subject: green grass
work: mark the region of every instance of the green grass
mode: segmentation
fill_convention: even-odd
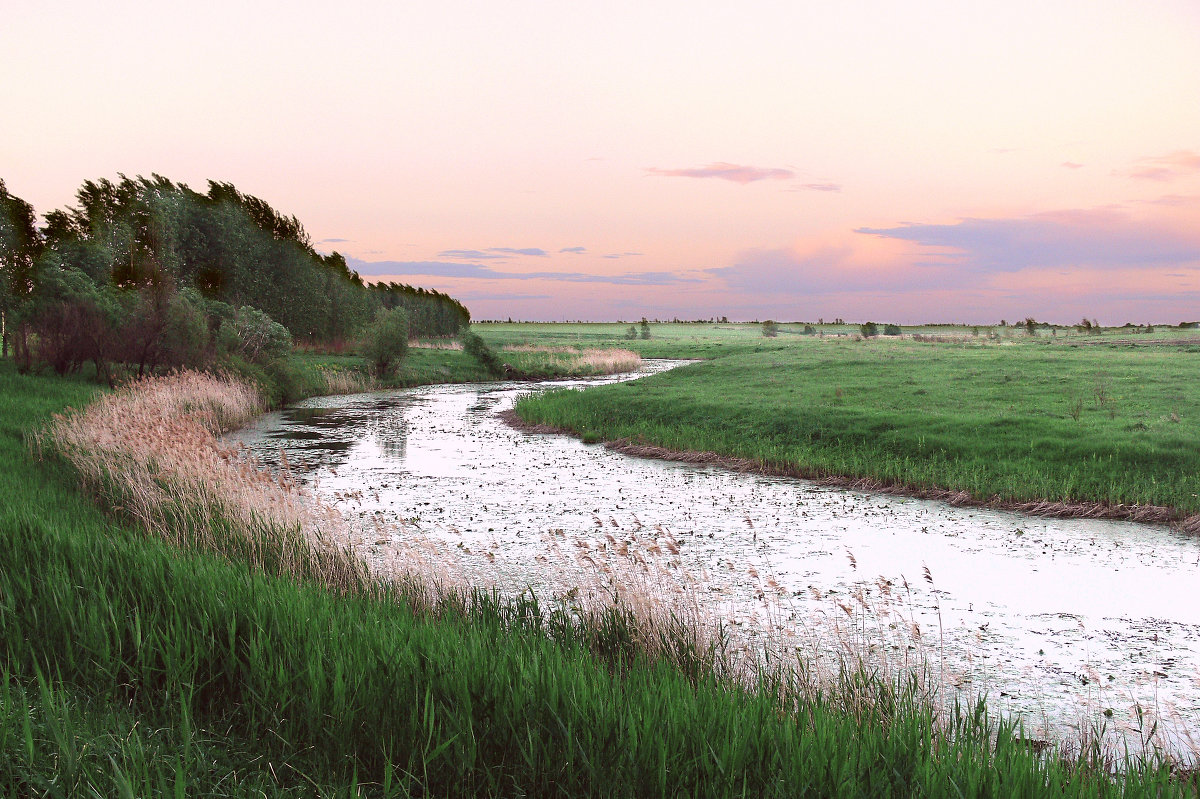
[[[763,338],[760,325],[740,324],[676,323],[650,324],[651,338],[647,340],[624,338],[630,324],[602,323],[484,323],[472,326],[495,350],[505,345],[570,346],[593,348],[620,348],[629,349],[649,358],[712,358],[732,353],[772,350],[786,346],[792,339],[782,335],[776,339]]]
[[[1163,505],[1190,516],[1200,512],[1200,393],[1200,347],[1085,345],[1082,338],[1016,338],[996,344],[933,344],[891,340],[870,341],[794,339],[784,348],[763,352],[743,352],[630,383],[532,396],[517,405],[522,418],[606,439],[629,438],[673,449],[707,451],[759,460],[778,468],[813,475],[860,477],[917,488],[966,490],[979,499],[1075,501]]]
[[[930,710],[879,682],[860,683],[856,691],[872,699],[846,711],[844,697],[808,698],[778,685],[749,692],[660,662],[597,653],[586,632],[565,625],[531,602],[506,603],[484,597],[421,615],[409,609],[401,589],[333,593],[313,583],[256,573],[243,563],[167,547],[106,516],[77,491],[70,470],[54,460],[32,463],[23,436],[59,410],[88,401],[93,388],[56,379],[18,376],[0,366],[0,665],[0,796],[913,796],[1180,796],[1194,793],[1196,784],[1174,781],[1163,765],[1145,765],[1114,777],[1036,757],[1008,730],[995,731],[975,712],[956,717],[947,736],[935,732]]]

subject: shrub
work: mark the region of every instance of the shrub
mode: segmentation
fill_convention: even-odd
[[[374,320],[364,330],[361,343],[360,353],[368,362],[371,372],[377,377],[382,378],[392,374],[398,362],[407,354],[408,346],[409,320],[403,309],[398,307],[391,309],[382,309],[376,313]]]
[[[889,336],[899,336],[903,334],[899,325],[893,324],[885,324],[883,334]]]
[[[803,330],[803,335],[815,335],[817,331],[816,331],[815,327],[809,324],[805,324]]]
[[[768,319],[762,323],[762,333],[764,337],[777,337],[779,330],[778,325],[775,321]]]
[[[878,326],[873,322],[870,321],[860,325],[860,333],[865,338],[870,338],[878,335]]]
[[[268,364],[283,358],[292,351],[292,338],[286,329],[265,313],[249,306],[242,306],[234,314],[233,318],[222,322],[218,330],[218,348],[224,356],[239,356],[254,364]]]
[[[648,321],[644,316],[640,322],[640,338],[646,340],[650,339],[651,335]]]
[[[497,376],[504,372],[504,366],[496,355],[478,334],[465,330],[460,337],[464,351],[481,365],[490,375]]]

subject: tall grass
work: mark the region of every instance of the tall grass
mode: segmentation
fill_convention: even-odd
[[[533,600],[447,592],[439,603],[415,602],[405,583],[362,579],[362,572],[332,572],[349,580],[326,580],[313,561],[264,558],[251,546],[221,547],[222,533],[205,534],[193,516],[182,516],[200,546],[169,530],[170,508],[131,514],[143,532],[107,521],[68,487],[82,472],[52,458],[16,474],[28,456],[20,436],[32,421],[81,393],[55,394],[53,381],[9,377],[0,383],[3,409],[17,412],[0,418],[0,485],[14,500],[0,507],[0,789],[2,795],[455,796],[1176,796],[1196,788],[1155,760],[1113,775],[1085,762],[1071,765],[1034,753],[1013,731],[990,723],[982,705],[939,716],[906,685],[854,670],[823,691],[806,690],[791,669],[761,670],[750,686],[648,651],[634,641],[620,605],[589,623]],[[171,486],[195,486],[166,467],[194,456],[206,474],[225,474],[197,429],[212,435],[246,407],[236,390],[215,404],[195,393],[209,383],[184,375],[180,385],[142,385],[158,398],[152,408],[119,394],[139,409],[133,418],[111,407],[88,422],[58,421],[69,431],[91,430],[110,455],[80,458],[99,465],[87,484],[116,504],[138,492],[113,485],[135,453],[157,458],[153,468],[126,471]],[[174,428],[167,410],[189,416],[187,455],[165,456],[112,439],[99,422],[130,423],[139,437]],[[264,494],[290,490],[286,476],[254,479],[274,488],[235,493],[258,503]],[[76,459],[89,440],[63,437],[62,453]]]

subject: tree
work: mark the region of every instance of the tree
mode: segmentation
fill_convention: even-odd
[[[640,329],[640,338],[646,340],[650,339],[651,336],[649,322],[644,316],[639,323]]]
[[[869,321],[860,326],[860,333],[865,338],[871,338],[878,335],[878,328],[875,322]]]
[[[762,335],[765,337],[777,337],[779,330],[778,323],[769,319],[762,323]]]
[[[8,193],[5,183],[0,178],[0,357],[7,357],[10,337],[8,328],[13,314],[27,302],[34,286],[34,264],[42,246],[42,238],[37,229],[35,215],[31,205],[23,200]]]
[[[393,372],[397,364],[408,352],[409,325],[408,317],[401,308],[380,309],[364,331],[361,344],[361,354],[367,360],[373,374],[380,378],[386,377]]]

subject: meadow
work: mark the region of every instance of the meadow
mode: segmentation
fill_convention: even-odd
[[[933,340],[816,336],[781,337],[753,344],[747,331],[723,344],[736,352],[629,384],[539,394],[520,401],[516,411],[525,422],[562,428],[592,440],[618,441],[630,451],[647,447],[745,460],[767,471],[976,502],[1021,507],[1047,513],[1112,515],[1200,526],[1200,480],[1196,454],[1200,449],[1200,398],[1193,389],[1200,377],[1200,343],[1172,343],[1163,333],[1129,337],[1008,334],[994,338],[962,331]],[[718,342],[711,338],[684,341],[671,354],[711,352]]]
[[[939,715],[916,686],[849,669],[838,683],[813,692],[787,664],[736,677],[722,669],[720,648],[696,649],[693,638],[663,630],[657,650],[642,643],[637,620],[617,607],[590,617],[479,592],[431,591],[437,572],[384,582],[358,568],[347,551],[317,547],[310,557],[298,546],[295,527],[268,521],[248,533],[224,494],[199,503],[157,472],[160,510],[136,504],[138,485],[116,486],[117,471],[83,469],[63,457],[85,443],[32,446],[58,413],[95,404],[98,391],[83,381],[20,375],[0,362],[0,537],[0,796],[427,796],[1187,796],[1196,792],[1195,776],[1150,757],[1111,774],[1107,760],[1063,761],[988,718],[984,704]],[[728,345],[753,369],[789,353],[748,333]],[[725,333],[690,342],[682,329],[673,354],[726,346]],[[439,372],[460,355],[435,352],[411,366]],[[287,491],[286,479],[243,472],[245,483]],[[313,369],[337,370],[334,356],[305,356]],[[178,437],[203,450],[213,445],[191,427]],[[237,421],[217,414],[207,423],[206,434]],[[484,332],[493,347],[524,343]],[[543,347],[578,343],[543,339]]]

